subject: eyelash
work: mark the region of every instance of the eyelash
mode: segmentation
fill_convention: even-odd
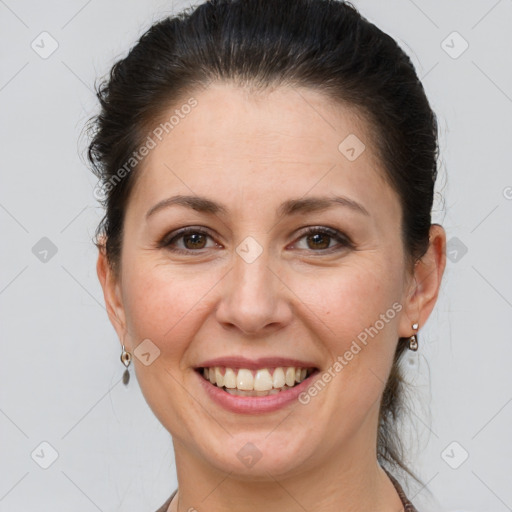
[[[207,236],[213,239],[212,234],[203,228],[198,228],[191,226],[182,229],[172,234],[172,237],[166,236],[158,243],[158,248],[165,248],[173,252],[180,254],[189,254],[195,252],[205,251],[208,248],[196,249],[183,249],[172,247],[173,243],[187,235],[192,234],[198,234]],[[298,240],[316,234],[323,234],[337,241],[342,247],[346,248],[353,249],[354,245],[349,237],[335,229],[324,226],[311,226],[301,232]],[[326,249],[316,250],[311,249],[312,252],[324,254],[334,252],[341,249],[330,247]]]

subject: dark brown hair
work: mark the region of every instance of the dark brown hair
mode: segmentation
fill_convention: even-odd
[[[307,87],[324,93],[329,100],[352,106],[366,121],[387,181],[399,195],[402,211],[401,235],[409,269],[428,249],[434,188],[437,172],[437,122],[411,61],[393,39],[367,20],[349,3],[333,0],[211,0],[155,23],[142,36],[126,57],[115,63],[106,79],[95,87],[102,111],[88,123],[92,139],[87,152],[93,169],[104,188],[105,197],[101,197],[106,213],[97,229],[95,242],[100,248],[99,235],[105,235],[108,261],[114,271],[119,270],[123,233],[123,222],[127,201],[136,179],[137,161],[133,157],[148,135],[149,131],[177,101],[215,81],[226,82],[261,90],[281,85]],[[404,405],[403,384],[400,361],[408,340],[402,337],[398,343],[392,368],[382,399],[377,444],[379,462],[404,470],[419,482],[419,478],[405,465],[397,425]]]

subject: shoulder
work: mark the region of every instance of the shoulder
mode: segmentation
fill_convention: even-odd
[[[418,511],[406,496],[404,491],[399,483],[387,470],[383,468],[395,487],[404,507],[404,512],[418,512]]]
[[[167,512],[169,506],[171,502],[177,491],[178,490],[175,490],[168,499],[156,512]]]

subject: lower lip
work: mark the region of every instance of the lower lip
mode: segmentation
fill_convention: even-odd
[[[206,379],[197,371],[195,372],[206,392],[212,400],[229,411],[237,413],[254,414],[258,414],[275,411],[297,400],[298,396],[310,386],[314,377],[320,372],[316,370],[311,375],[299,384],[290,389],[284,390],[276,394],[272,395],[256,397],[248,397],[233,395],[216,386]]]

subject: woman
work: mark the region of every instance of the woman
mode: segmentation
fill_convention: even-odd
[[[89,157],[100,180],[106,213],[97,233],[98,271],[110,319],[120,339],[123,364],[133,361],[144,397],[173,440],[179,486],[159,511],[364,511],[394,512],[415,510],[390,470],[404,468],[395,427],[402,398],[400,359],[405,350],[418,350],[418,330],[425,324],[435,305],[445,265],[445,231],[430,219],[437,168],[437,122],[410,61],[394,40],[366,20],[350,4],[325,0],[214,0],[152,25],[125,59],[118,61],[97,92],[102,111],[94,121]]]

